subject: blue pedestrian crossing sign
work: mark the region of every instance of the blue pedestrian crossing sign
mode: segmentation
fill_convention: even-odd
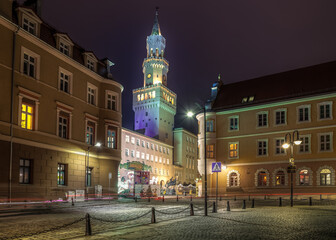
[[[221,172],[221,162],[214,162],[216,163],[212,163],[212,172]]]

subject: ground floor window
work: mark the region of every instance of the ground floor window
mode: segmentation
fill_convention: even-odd
[[[331,185],[331,171],[328,169],[322,169],[320,173],[320,184],[323,185]]]
[[[267,186],[267,173],[264,171],[262,171],[258,173],[258,186]]]
[[[233,172],[232,174],[231,172],[229,179],[230,177],[230,187],[237,187],[238,185],[238,177],[237,173]]]
[[[92,172],[93,168],[88,167],[87,170],[87,185],[88,187],[92,186]]]
[[[66,165],[64,164],[60,164],[59,162],[58,166],[57,179],[57,184],[60,185],[66,185]]]
[[[19,179],[19,183],[23,184],[27,184],[31,183],[31,160],[25,159],[20,159],[20,168]]]
[[[278,171],[276,174],[276,186],[286,185],[285,184],[285,175],[284,171]]]
[[[309,174],[308,170],[304,169],[306,170],[301,170],[299,173],[299,184],[302,185],[309,185]]]

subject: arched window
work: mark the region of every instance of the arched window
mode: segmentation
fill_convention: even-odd
[[[302,185],[309,185],[309,174],[308,170],[304,169],[305,170],[301,170],[299,173],[299,184]]]
[[[230,177],[230,187],[237,187],[238,185],[238,177],[237,173],[233,172],[231,173],[229,179]]]
[[[285,185],[285,175],[284,171],[281,170],[277,172],[276,175],[276,186],[280,186]]]
[[[320,185],[331,185],[331,171],[328,169],[322,169],[320,173]]]
[[[267,173],[264,171],[260,171],[258,174],[258,186],[267,186]]]

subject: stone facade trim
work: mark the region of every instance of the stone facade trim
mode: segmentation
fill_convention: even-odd
[[[266,186],[269,186],[269,175],[270,175],[268,170],[263,168],[259,168],[261,169],[257,169],[257,171],[255,173],[255,186],[258,187],[258,176],[259,172],[264,171],[266,173],[267,179]]]
[[[230,186],[230,177],[231,173],[236,173],[237,175],[237,186],[234,186],[235,187],[239,187],[240,185],[240,173],[236,170],[232,170],[228,172],[227,177],[227,187],[234,187],[232,186]]]

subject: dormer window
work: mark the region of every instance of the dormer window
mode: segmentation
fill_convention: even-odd
[[[32,21],[31,22],[28,18],[24,17],[23,16],[23,21],[22,28],[30,33],[34,35],[36,35],[36,23]]]
[[[96,57],[92,52],[85,52],[83,53],[84,57],[84,63],[87,68],[93,71],[96,71],[98,59]]]
[[[90,70],[94,71],[95,67],[94,69],[94,62],[89,59],[87,59],[87,66]]]
[[[56,39],[56,48],[58,48],[60,52],[61,52],[66,55],[70,57],[72,56],[72,51],[73,45],[74,45],[72,41],[66,34],[57,33],[54,35]]]

